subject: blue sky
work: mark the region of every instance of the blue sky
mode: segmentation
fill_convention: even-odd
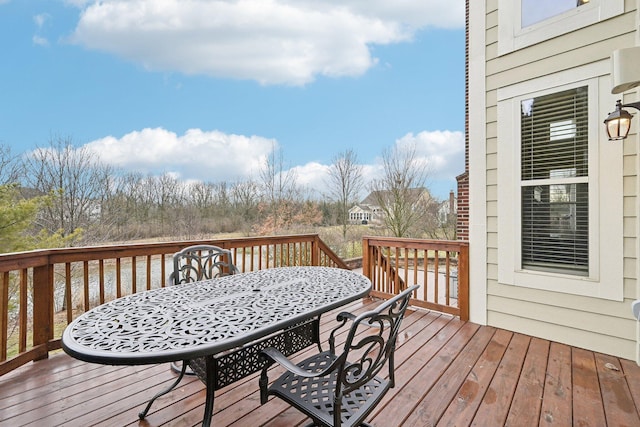
[[[381,152],[398,144],[415,144],[417,153],[430,163],[429,186],[436,197],[445,198],[464,168],[464,0],[153,0],[0,0],[0,144],[9,146],[15,155],[48,145],[49,140],[60,135],[98,152],[101,160],[123,169],[152,173],[173,173],[184,180],[231,181],[255,177],[273,147],[280,150],[286,167],[295,168],[299,184],[322,192],[327,167],[335,156],[350,148],[356,153],[367,180],[379,173]]]

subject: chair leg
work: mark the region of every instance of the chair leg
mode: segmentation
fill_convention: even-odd
[[[188,365],[186,361],[182,361],[182,368],[178,377],[174,383],[173,383],[167,388],[159,392],[154,396],[150,400],[143,411],[138,414],[140,420],[145,418],[150,408],[153,403],[157,398],[166,394],[175,388],[180,382],[184,376]]]

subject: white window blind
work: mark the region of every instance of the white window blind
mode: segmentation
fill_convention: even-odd
[[[523,268],[581,275],[587,275],[589,262],[588,243],[588,194],[588,109],[587,88],[583,87],[521,101],[521,176],[522,230],[521,264]]]

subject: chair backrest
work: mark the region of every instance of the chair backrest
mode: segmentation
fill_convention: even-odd
[[[343,348],[343,353],[337,357],[341,360],[337,375],[339,379],[336,386],[335,395],[340,397],[347,394],[373,379],[387,363],[389,370],[389,387],[394,387],[394,352],[401,323],[413,292],[418,289],[420,285],[414,285],[393,298],[383,303],[373,310],[357,316],[354,320]],[[333,332],[329,341],[333,342]]]
[[[174,269],[170,276],[170,282],[175,285],[183,283],[188,283],[237,273],[238,271],[233,263],[231,251],[212,245],[193,245],[185,248],[174,254],[173,259]]]

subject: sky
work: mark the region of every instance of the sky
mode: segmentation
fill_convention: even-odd
[[[294,169],[298,184],[318,194],[326,193],[328,168],[336,157],[350,149],[355,153],[366,183],[381,173],[381,155],[395,146],[415,146],[417,156],[429,163],[428,185],[433,195],[444,200],[456,186],[455,177],[464,172],[464,0],[0,0],[0,145],[9,146],[13,154],[26,155],[38,147],[47,147],[52,139],[64,138],[96,152],[100,160],[121,170],[155,174],[170,173],[183,180],[234,181],[255,178],[274,149],[287,169]]]

